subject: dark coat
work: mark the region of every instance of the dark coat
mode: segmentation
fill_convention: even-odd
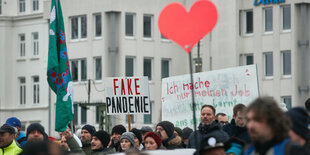
[[[241,127],[237,126],[234,119],[233,120],[232,118],[231,123],[224,125],[222,129],[230,136],[228,137],[235,137],[240,139],[247,143],[250,143],[251,141],[246,127]]]
[[[174,136],[170,137],[162,142],[163,146],[168,150],[183,148],[182,143],[182,138],[178,136],[172,135]]]
[[[206,138],[204,137],[212,136],[216,138],[218,140],[222,142],[224,142],[228,140],[229,138],[228,134],[221,129],[221,125],[220,124],[216,119],[212,124],[203,126],[202,125],[201,123],[199,124],[198,131],[196,131],[197,135],[197,138],[198,148],[201,143],[202,139]],[[195,130],[194,133],[193,131],[189,137],[188,148],[196,148],[195,139]]]

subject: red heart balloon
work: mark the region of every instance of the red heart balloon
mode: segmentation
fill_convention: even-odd
[[[194,45],[213,29],[217,22],[218,16],[216,7],[211,1],[207,0],[197,0],[192,6],[188,13],[185,8],[182,4],[178,3],[172,3],[166,6],[161,12],[159,16],[158,22],[158,26],[162,35],[171,40],[172,40],[178,44],[188,53],[190,52]]]

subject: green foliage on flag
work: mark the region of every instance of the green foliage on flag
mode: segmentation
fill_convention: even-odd
[[[50,24],[49,37],[49,50],[48,57],[47,76],[47,80],[51,88],[55,93],[57,95],[56,108],[55,131],[60,132],[65,131],[67,127],[69,122],[73,120],[74,115],[73,114],[74,110],[73,109],[73,88],[71,75],[70,71],[70,67],[66,45],[64,25],[62,14],[61,5],[59,0],[52,0],[51,3]]]

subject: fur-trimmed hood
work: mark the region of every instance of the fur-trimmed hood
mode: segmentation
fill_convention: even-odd
[[[168,145],[178,146],[179,145],[182,143],[182,138],[179,136],[174,137],[176,138],[171,139],[168,143]]]

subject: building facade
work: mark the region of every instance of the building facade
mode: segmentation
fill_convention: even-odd
[[[78,129],[85,124],[92,124],[99,128],[99,104],[104,105],[104,77],[144,76],[148,76],[149,80],[151,104],[151,115],[132,115],[132,127],[139,128],[143,125],[155,126],[161,119],[161,78],[189,73],[188,62],[188,55],[179,46],[163,37],[158,30],[157,22],[160,11],[168,4],[176,1],[170,0],[156,0],[152,1],[138,0],[133,1],[111,0],[66,0],[61,2],[64,19],[67,45],[71,66],[71,72],[74,85],[75,116],[74,123]],[[266,0],[233,0],[227,1],[213,0],[218,9],[218,22],[213,31],[204,38],[200,42],[192,51],[196,71],[207,71],[243,65],[257,64],[260,94],[273,96],[278,102],[284,102],[288,107],[303,106],[304,99],[309,96],[308,85],[309,69],[307,60],[309,48],[308,43],[309,33],[308,29],[310,13],[308,0],[281,0],[270,2]],[[0,0],[0,120],[2,124],[8,117],[15,116],[21,119],[23,126],[27,127],[31,122],[39,122],[43,124],[49,134],[55,135],[54,126],[55,94],[49,90],[46,80],[50,0]],[[110,117],[109,126],[120,124],[127,126],[125,114],[115,117]],[[195,0],[177,0],[189,9]]]

